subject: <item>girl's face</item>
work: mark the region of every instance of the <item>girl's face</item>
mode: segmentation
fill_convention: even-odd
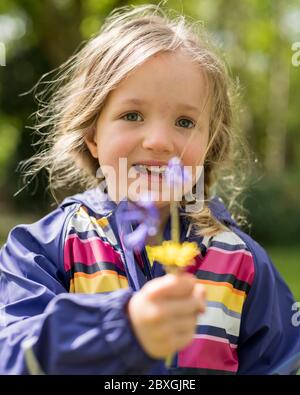
[[[97,158],[105,175],[109,194],[114,200],[118,201],[126,195],[132,200],[136,199],[137,194],[151,190],[155,192],[161,191],[164,183],[164,178],[160,173],[171,158],[175,156],[181,157],[183,166],[202,166],[208,142],[209,130],[209,106],[205,104],[207,97],[207,89],[202,71],[199,65],[192,62],[190,57],[178,51],[173,53],[160,53],[154,56],[132,71],[109,95],[98,119],[94,135],[86,138],[86,142],[93,157]],[[158,207],[162,208],[168,206],[168,202],[160,196],[156,199]],[[196,127],[196,123],[204,106],[205,108]]]

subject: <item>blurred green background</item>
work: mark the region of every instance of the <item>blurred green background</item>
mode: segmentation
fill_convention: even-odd
[[[299,110],[300,96],[300,0],[267,0],[168,0],[165,6],[180,11],[198,21],[203,21],[229,64],[232,76],[240,82],[243,108],[240,114],[241,126],[254,152],[252,177],[247,190],[245,204],[249,212],[250,234],[265,247],[295,295],[296,300],[300,301],[300,118]],[[113,8],[130,4],[144,4],[148,1],[76,0],[0,0],[0,95],[0,245],[4,242],[10,228],[16,224],[30,222],[52,209],[50,198],[45,190],[47,184],[45,175],[41,175],[35,184],[13,198],[13,194],[22,186],[16,168],[20,160],[30,157],[34,151],[32,144],[35,140],[30,129],[35,119],[29,116],[37,109],[33,94],[19,96],[34,85],[42,75],[64,62],[76,49],[80,43],[98,31],[105,17]],[[158,4],[156,0],[147,3]]]

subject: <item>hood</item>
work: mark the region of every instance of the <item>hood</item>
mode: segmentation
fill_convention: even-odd
[[[79,193],[72,196],[66,198],[60,205],[62,207],[72,204],[76,203],[80,203],[96,213],[104,216],[109,214],[117,208],[117,204],[109,198],[108,194],[103,192],[99,187],[95,187],[97,188],[90,189],[82,193]],[[210,201],[208,205],[214,217],[220,222],[227,226],[233,226],[237,227],[237,225],[226,208],[221,198],[214,196]]]
[[[110,200],[109,195],[103,192],[100,187],[96,187],[88,190],[82,193],[79,193],[69,197],[65,198],[59,207],[64,207],[76,203],[80,203],[94,212],[104,216],[109,214],[116,209],[117,205],[114,201]]]

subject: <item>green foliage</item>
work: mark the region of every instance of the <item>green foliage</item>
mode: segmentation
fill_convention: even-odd
[[[291,247],[271,246],[266,249],[270,256],[273,262],[280,273],[289,286],[293,294],[296,301],[300,301],[300,268],[299,264],[300,258],[300,247]]]
[[[249,212],[249,221],[252,227],[252,236],[260,243],[264,245],[275,245],[279,246],[286,245],[299,245],[300,225],[300,191],[299,174],[295,174],[284,177],[279,177],[274,175],[273,178],[262,177],[252,188],[248,193],[248,197],[245,204]]]
[[[5,178],[7,170],[7,164],[12,155],[13,155],[20,135],[18,127],[18,119],[12,119],[8,117],[3,116],[2,117],[0,113],[0,185],[2,184]]]

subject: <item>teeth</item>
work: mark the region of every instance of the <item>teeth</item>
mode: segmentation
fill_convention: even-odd
[[[150,172],[156,174],[163,174],[166,170],[166,166],[145,166],[146,169]]]
[[[155,166],[139,165],[135,165],[136,169],[142,173],[151,172],[149,173],[158,174],[162,174],[166,172],[167,166]]]

